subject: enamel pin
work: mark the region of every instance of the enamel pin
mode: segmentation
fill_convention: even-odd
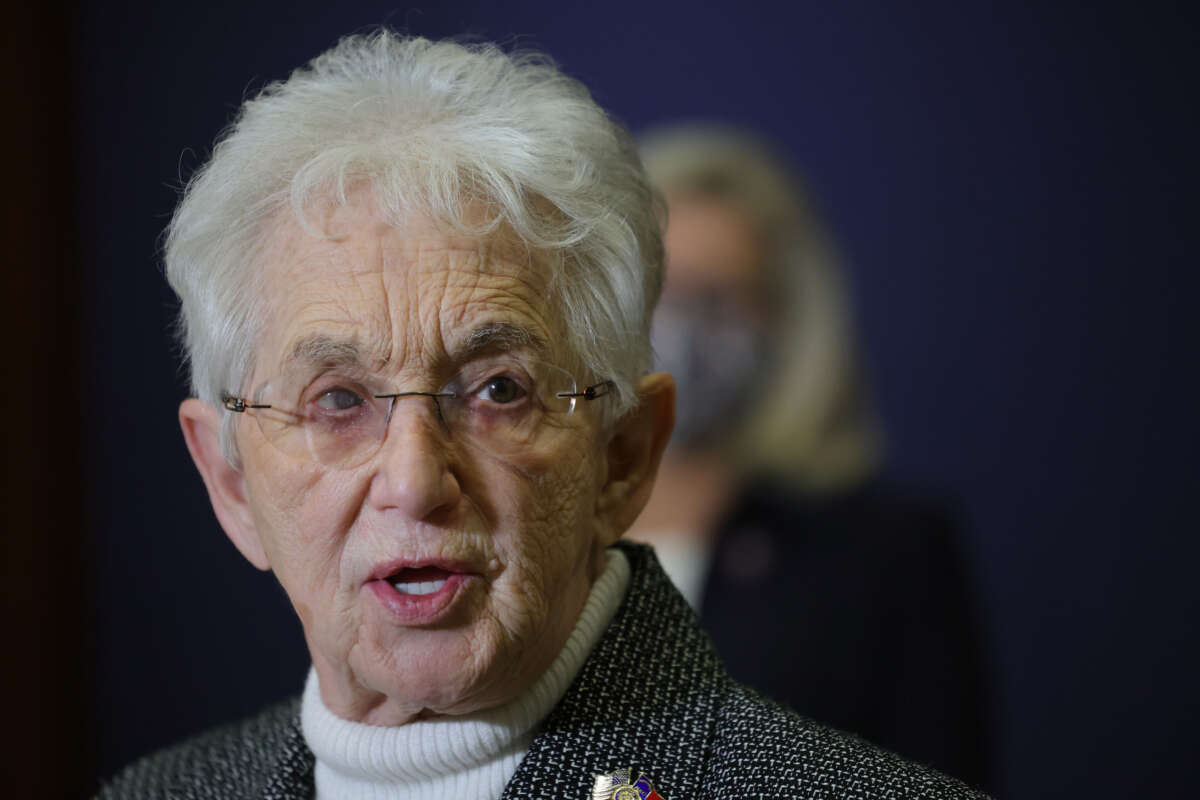
[[[636,780],[632,780],[632,769],[621,769],[608,773],[596,775],[594,787],[592,793],[592,800],[665,800],[654,789],[648,777],[643,772]]]

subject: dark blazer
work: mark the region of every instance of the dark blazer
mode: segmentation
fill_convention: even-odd
[[[732,677],[814,719],[853,732],[882,747],[978,786],[987,786],[989,776],[988,699],[978,644],[980,639],[973,594],[953,521],[943,505],[879,480],[839,494],[802,495],[761,480],[750,484],[720,526],[702,602],[701,621]]]
[[[981,798],[962,783],[878,749],[855,737],[811,722],[737,684],[728,675],[689,607],[667,579],[649,547],[621,543],[633,569],[630,588],[610,626],[560,703],[545,721],[504,792],[504,799],[544,798],[583,800],[591,796],[595,774],[629,767],[650,777],[665,800],[712,798]],[[288,800],[312,797],[314,757],[303,742],[298,719],[299,700],[291,700],[245,722],[217,730],[134,764],[101,792],[100,798],[261,798]]]

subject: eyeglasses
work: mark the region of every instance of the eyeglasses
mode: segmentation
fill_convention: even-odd
[[[608,379],[579,390],[573,375],[554,365],[510,356],[474,362],[464,367],[438,391],[389,391],[385,379],[348,370],[295,370],[263,384],[250,399],[226,393],[221,397],[224,409],[253,416],[265,438],[288,456],[311,459],[337,469],[350,469],[370,459],[382,446],[398,401],[410,398],[427,398],[447,444],[482,450],[506,458],[537,450],[556,421],[574,414],[578,403],[606,396],[615,386]]]

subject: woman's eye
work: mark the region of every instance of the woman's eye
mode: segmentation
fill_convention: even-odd
[[[364,401],[360,395],[350,390],[340,388],[327,391],[321,394],[316,403],[323,411],[345,411],[362,405]]]
[[[525,395],[525,390],[515,381],[510,378],[502,376],[498,376],[487,380],[481,389],[477,392],[476,396],[490,402],[502,404],[512,403]]]

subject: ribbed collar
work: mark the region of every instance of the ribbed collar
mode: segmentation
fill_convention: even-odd
[[[304,739],[316,757],[315,783],[319,800],[347,798],[404,798],[409,800],[449,797],[498,798],[519,765],[538,725],[558,704],[605,631],[626,594],[630,580],[630,565],[624,554],[614,547],[606,552],[606,567],[593,585],[579,618],[561,653],[525,695],[504,706],[468,715],[423,720],[396,727],[382,727],[347,721],[330,712],[322,702],[315,670],[310,670],[301,706],[301,725]]]

